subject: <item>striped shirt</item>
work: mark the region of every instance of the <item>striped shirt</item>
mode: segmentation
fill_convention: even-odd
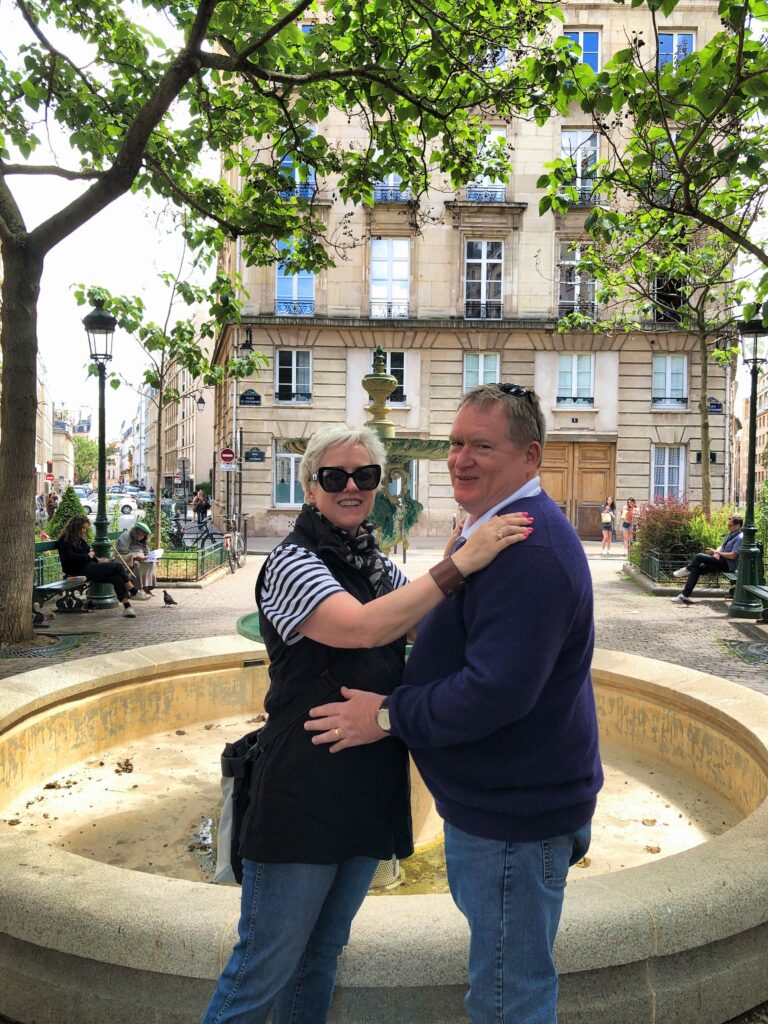
[[[283,641],[290,646],[303,639],[298,630],[299,626],[332,594],[345,591],[321,559],[314,553],[301,546],[290,544],[276,548],[267,559],[261,594],[260,609],[276,630]],[[403,572],[386,556],[380,555],[395,590],[409,583]]]

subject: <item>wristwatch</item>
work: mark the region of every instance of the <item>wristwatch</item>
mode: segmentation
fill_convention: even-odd
[[[387,732],[391,732],[391,726],[389,712],[387,704],[387,698],[385,698],[376,714],[376,721],[378,726],[383,730]]]

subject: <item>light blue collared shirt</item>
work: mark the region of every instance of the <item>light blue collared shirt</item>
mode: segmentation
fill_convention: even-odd
[[[540,477],[537,475],[516,491],[467,525],[467,520],[462,530],[461,536],[465,541],[478,526],[486,522],[513,501],[535,496],[541,492]]]

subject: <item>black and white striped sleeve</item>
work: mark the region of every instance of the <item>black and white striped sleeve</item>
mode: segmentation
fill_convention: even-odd
[[[398,589],[403,586],[407,585],[410,581],[400,568],[386,556],[382,555],[382,559],[385,565],[392,583],[393,589]]]
[[[303,638],[297,629],[329,595],[345,591],[318,556],[304,548],[296,545],[285,545],[276,549],[268,558],[261,593],[260,609],[269,620],[287,645],[295,644]]]

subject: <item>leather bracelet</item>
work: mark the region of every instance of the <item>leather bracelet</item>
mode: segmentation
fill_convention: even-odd
[[[434,566],[429,569],[429,573],[438,587],[446,597],[450,596],[460,589],[465,584],[466,580],[457,567],[450,556],[448,556]]]

